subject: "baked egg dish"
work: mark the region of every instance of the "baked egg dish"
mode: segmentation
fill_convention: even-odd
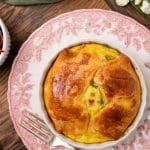
[[[140,83],[137,75],[135,71],[129,58],[115,49],[105,45],[97,43],[84,43],[71,47],[67,48],[61,51],[49,69],[46,75],[43,85],[43,98],[45,106],[47,113],[53,124],[57,132],[77,142],[84,143],[100,143],[113,140],[116,140],[123,136],[128,127],[130,126],[135,118],[139,108],[141,101],[141,92]]]

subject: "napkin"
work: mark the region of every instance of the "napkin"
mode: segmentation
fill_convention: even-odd
[[[55,3],[60,1],[62,0],[0,0],[0,2],[4,2],[14,5],[27,5],[40,4],[51,3]]]

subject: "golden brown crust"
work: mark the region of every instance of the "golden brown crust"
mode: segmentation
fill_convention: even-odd
[[[112,62],[108,63],[98,70],[97,75],[96,73],[95,79],[101,86],[108,102],[108,106],[100,112],[97,115],[91,122],[91,126],[97,131],[98,131],[106,136],[111,138],[114,139],[118,139],[124,132],[126,128],[127,128],[134,118],[136,114],[135,112],[136,112],[139,106],[140,100],[139,101],[140,95],[140,88],[138,79],[130,63],[130,61],[127,57],[127,56],[122,55],[116,60]]]
[[[75,103],[75,99],[85,90],[90,81],[90,77],[93,73],[92,68],[92,66],[88,65],[89,60],[91,55],[84,53],[81,55],[77,55],[73,54],[66,49],[60,53],[57,59],[48,75],[47,79],[49,83],[48,82],[49,95],[46,107],[47,107],[49,114],[51,114],[51,117],[53,121],[57,131],[61,133],[66,132],[82,133],[83,132],[87,129],[87,124],[89,119],[88,114],[88,113],[85,109],[84,103],[78,103],[80,104]],[[88,66],[87,67],[82,69],[83,64],[84,65]]]
[[[112,104],[108,105],[106,109],[105,109],[100,113],[91,121],[91,125],[95,131],[99,132],[108,137],[111,139],[117,139],[121,136],[128,125],[128,122],[126,122],[130,119],[128,119],[132,113],[131,111],[119,105],[115,104]]]
[[[78,133],[81,133],[86,130],[87,126],[86,127],[86,122],[88,122],[88,116],[87,112],[85,112],[82,106],[78,105],[68,104],[60,102],[56,100],[55,102],[54,100],[52,104],[51,102],[51,107],[53,112],[52,117],[54,118],[52,118],[55,123],[56,130],[61,133],[63,133],[63,131],[68,132],[72,131],[76,133],[75,124],[76,126],[76,128],[79,130]]]
[[[112,62],[108,63],[98,70],[97,74],[96,75],[97,81],[104,89],[105,93],[107,97],[112,98],[115,96],[126,96],[124,97],[132,96],[135,92],[135,85],[137,80],[135,80],[136,76],[134,72],[131,70],[133,70],[131,64],[130,65],[130,61],[125,55],[121,56],[116,60]]]
[[[122,136],[124,132],[131,123],[135,117],[139,107],[140,103],[140,85],[136,74],[134,70],[128,57],[122,54],[119,54],[111,49],[111,57],[107,54],[109,54],[109,48],[100,45],[99,52],[95,47],[100,44],[85,44],[78,47],[63,50],[59,55],[48,73],[44,83],[44,97],[45,105],[49,115],[52,120],[57,131],[66,135],[73,135],[69,136],[75,140],[90,143],[85,140],[77,139],[76,137],[83,135],[90,134],[92,136],[96,134],[99,142],[104,141],[117,139]],[[89,93],[89,97],[84,93],[88,93],[88,89],[92,93]],[[94,98],[98,96],[100,96],[97,101]],[[105,52],[102,48],[106,49]],[[96,53],[93,49],[97,50]]]

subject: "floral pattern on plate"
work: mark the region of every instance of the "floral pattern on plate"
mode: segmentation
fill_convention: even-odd
[[[147,86],[147,90],[150,91],[150,79],[149,81],[150,73],[150,31],[143,26],[138,23],[134,20],[130,18],[111,11],[102,10],[98,9],[94,9],[90,10],[79,10],[67,13],[59,16],[49,21],[43,25],[33,33],[23,45],[20,50],[18,55],[15,60],[13,64],[12,70],[9,78],[8,89],[8,95],[9,109],[12,120],[16,130],[18,134],[27,148],[31,150],[49,150],[50,146],[44,143],[28,132],[19,126],[19,122],[21,118],[24,108],[30,109],[39,114],[40,116],[40,108],[38,102],[38,88],[40,88],[40,81],[39,81],[42,77],[42,73],[48,65],[50,55],[56,55],[56,52],[72,44],[77,43],[81,41],[95,41],[107,44],[118,49],[129,56],[133,57],[141,69],[144,75],[146,82]],[[150,108],[148,103],[144,114],[143,119],[135,132],[129,138],[118,145],[113,147],[107,149],[122,150],[146,150],[150,149]],[[147,101],[150,100],[150,94],[148,92]]]

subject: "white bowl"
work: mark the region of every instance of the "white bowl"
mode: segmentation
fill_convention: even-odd
[[[111,146],[113,146],[124,140],[129,137],[129,136],[137,127],[143,115],[146,104],[146,99],[147,91],[144,78],[142,73],[140,69],[134,60],[129,56],[128,56],[132,62],[132,63],[139,78],[141,86],[142,93],[141,100],[141,104],[137,115],[133,122],[127,129],[122,137],[117,140],[113,141],[103,142],[105,143],[88,144],[80,143],[73,140],[69,138],[68,138],[62,134],[59,134],[55,129],[53,125],[53,124],[49,118],[44,105],[42,91],[41,94],[41,108],[43,112],[43,118],[44,120],[47,124],[54,135],[58,137],[63,141],[69,144],[74,147],[89,150],[97,150],[107,148]],[[50,62],[48,66],[43,74],[41,81],[41,92],[43,87],[43,84],[47,71],[51,65],[53,61],[56,57],[56,55],[63,49],[61,49],[56,52],[54,53],[56,54],[51,55]],[[66,48],[70,46],[78,44],[79,43],[73,43],[75,44],[68,45]],[[82,41],[81,43],[88,42],[86,41]],[[96,42],[98,43],[100,42],[94,41],[92,42]],[[125,55],[127,55],[126,53]]]
[[[3,36],[3,41],[2,50],[4,50],[4,52],[0,54],[0,66],[4,63],[9,53],[10,49],[10,45],[11,41],[10,40],[10,36],[6,26],[5,25],[1,18],[0,19],[0,28],[2,32]]]

